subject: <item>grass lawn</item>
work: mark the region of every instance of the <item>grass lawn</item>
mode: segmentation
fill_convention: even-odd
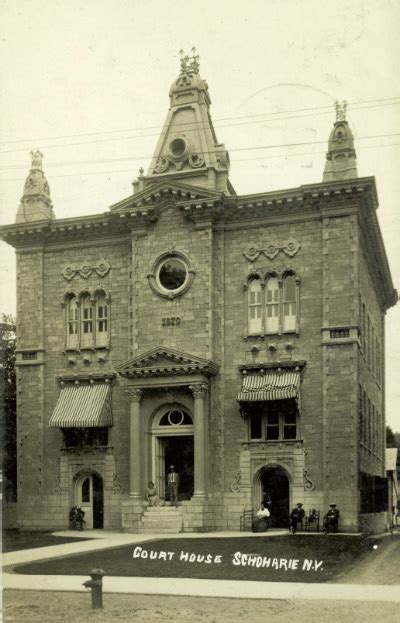
[[[17,567],[14,571],[25,574],[87,575],[91,568],[100,567],[110,576],[192,578],[238,580],[306,582],[323,582],[332,581],[338,574],[348,570],[368,552],[368,545],[360,537],[329,535],[308,536],[296,535],[261,538],[236,537],[232,538],[165,539],[96,552],[75,555],[52,560],[27,564]],[[253,555],[251,559],[242,555]]]
[[[2,549],[3,553],[20,550],[70,543],[83,540],[88,540],[84,537],[64,537],[54,536],[50,533],[45,532],[10,530],[4,530],[2,534]]]

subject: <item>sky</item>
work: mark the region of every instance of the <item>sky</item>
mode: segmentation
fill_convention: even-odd
[[[322,181],[328,137],[335,118],[334,101],[348,101],[347,117],[355,136],[359,177],[375,175],[380,203],[378,215],[395,287],[400,291],[400,211],[396,203],[400,192],[400,46],[398,35],[400,4],[397,0],[247,0],[203,0],[198,3],[184,1],[92,0],[0,0],[1,37],[0,44],[1,78],[0,111],[0,224],[13,223],[30,165],[30,149],[40,149],[44,155],[43,164],[57,219],[107,211],[110,205],[132,194],[132,183],[142,165],[146,171],[169,107],[168,88],[179,73],[179,49],[189,52],[194,45],[200,55],[200,75],[208,81],[212,103],[211,112],[219,141],[225,144],[231,159],[230,179],[238,195],[282,189]],[[400,305],[387,312],[386,391],[387,422],[395,430],[400,431],[400,354]],[[0,242],[0,312],[15,313],[15,258],[13,249]]]

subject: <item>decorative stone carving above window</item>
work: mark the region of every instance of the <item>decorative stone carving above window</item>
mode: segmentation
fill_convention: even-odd
[[[97,264],[92,264],[84,262],[79,265],[73,265],[75,266],[69,264],[64,266],[62,271],[62,275],[66,280],[70,281],[77,275],[85,279],[86,279],[94,272],[100,277],[104,277],[109,271],[111,267],[108,261],[102,258]]]
[[[259,248],[251,247],[246,251],[243,254],[246,259],[252,262],[258,259],[258,258],[262,253],[269,259],[274,259],[279,253],[281,251],[287,255],[287,256],[292,257],[297,253],[301,246],[297,240],[293,238],[290,238],[282,244],[275,244],[271,243],[266,247]]]

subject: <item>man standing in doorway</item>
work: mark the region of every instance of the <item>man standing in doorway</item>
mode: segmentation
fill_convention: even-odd
[[[171,505],[178,506],[178,496],[179,474],[175,470],[174,465],[170,465],[170,470],[168,474],[167,481],[169,492],[169,497]]]

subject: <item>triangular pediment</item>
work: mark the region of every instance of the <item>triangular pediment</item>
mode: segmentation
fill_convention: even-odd
[[[209,376],[216,374],[218,370],[218,366],[210,360],[198,357],[172,349],[163,347],[157,347],[123,363],[117,369],[120,375],[130,378],[171,375],[194,374],[202,373]]]
[[[203,188],[192,185],[164,179],[163,180],[152,182],[151,185],[119,202],[110,206],[110,210],[114,212],[145,209],[157,206],[168,201],[180,202],[195,201],[202,201],[211,202],[216,201],[220,202],[225,195],[221,192]]]

